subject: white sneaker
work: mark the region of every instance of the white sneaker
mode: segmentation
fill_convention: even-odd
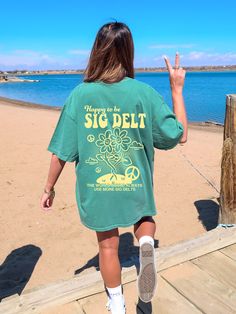
[[[155,251],[153,245],[147,242],[145,242],[140,246],[139,251],[140,270],[139,273],[137,280],[137,285],[138,293],[140,298],[143,302],[147,303],[151,301],[155,294],[155,291],[157,287],[157,272],[155,262]]]
[[[116,305],[114,303],[116,302],[112,302],[112,301],[108,296],[108,300],[106,304],[106,307],[109,312],[110,310],[112,314],[123,314],[123,313],[125,314],[126,313],[126,309],[124,297],[122,297],[123,301],[122,303],[123,303],[120,309],[118,310]],[[113,308],[116,307],[116,309]]]
[[[106,293],[108,297],[108,300],[106,304],[106,307],[109,312],[110,310],[112,314],[125,314],[126,312],[126,308],[125,301],[123,293],[120,300],[120,296],[116,296],[112,298],[111,298],[107,289],[105,288]],[[122,288],[122,294],[123,292],[123,286]]]
[[[108,311],[111,311],[110,299],[108,296],[108,300],[106,304],[106,307]]]

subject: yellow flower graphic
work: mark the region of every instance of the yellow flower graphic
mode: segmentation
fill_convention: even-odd
[[[96,144],[99,148],[100,146],[100,152],[103,153],[107,153],[105,152],[111,153],[113,150],[113,146],[114,146],[113,142],[111,138],[111,130],[105,130],[107,131],[103,134],[99,134],[99,138],[96,142]]]
[[[121,150],[126,151],[128,150],[131,142],[131,138],[126,135],[128,134],[127,130],[122,130],[121,132],[119,128],[115,128],[113,131],[113,134],[111,134],[112,144],[114,147],[116,152],[120,152]]]

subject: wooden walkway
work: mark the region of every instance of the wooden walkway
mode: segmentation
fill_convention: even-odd
[[[236,226],[228,228],[217,228],[195,238],[155,250],[158,269],[158,286],[156,296],[151,303],[143,303],[137,298],[136,285],[137,272],[135,266],[122,270],[122,280],[124,284],[124,292],[126,300],[127,314],[141,313],[148,314],[190,314],[194,313],[221,314],[236,313]],[[95,272],[88,275],[80,275],[70,280],[66,280],[26,291],[22,294],[9,297],[0,302],[0,314],[29,313],[56,314],[74,314],[78,313],[97,314],[110,313],[104,308],[107,298],[103,288],[100,272]]]

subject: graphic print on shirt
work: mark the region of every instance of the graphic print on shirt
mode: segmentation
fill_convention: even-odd
[[[87,186],[93,187],[97,190],[106,190],[105,188],[101,189],[102,186],[117,187],[126,187],[123,190],[128,190],[126,186],[130,186],[134,191],[138,187],[142,187],[142,184],[133,184],[140,176],[140,171],[138,167],[133,164],[131,152],[144,149],[143,144],[131,139],[128,132],[125,128],[144,128],[145,126],[144,120],[146,116],[145,113],[138,113],[138,120],[135,114],[123,113],[124,114],[113,113],[112,118],[112,123],[111,128],[97,134],[98,135],[91,134],[87,135],[88,145],[93,145],[97,152],[94,156],[90,156],[85,162],[91,166],[95,166],[95,172],[101,175],[96,179],[95,186],[92,183]],[[85,119],[86,119],[85,126],[87,128],[93,128],[101,130],[107,126],[107,114],[103,110],[100,114],[96,112],[92,114],[86,114]],[[103,172],[104,165],[107,165],[105,175]],[[112,108],[109,107],[105,110],[110,113]],[[115,105],[114,110],[117,111],[121,111]],[[115,188],[114,191],[121,190],[120,188]],[[90,110],[94,109],[89,106]],[[109,172],[106,171],[108,167]]]

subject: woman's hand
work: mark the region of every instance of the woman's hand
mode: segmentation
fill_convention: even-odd
[[[181,94],[183,90],[184,83],[186,71],[181,67],[180,66],[180,60],[179,53],[176,53],[175,60],[175,67],[173,68],[169,60],[165,55],[164,59],[169,73],[170,84],[172,92],[172,93],[177,94]]]
[[[46,210],[50,210],[52,209],[51,205],[52,206],[55,195],[55,192],[51,195],[45,192],[42,195],[40,202],[40,205],[42,209],[48,211]]]
[[[172,93],[173,111],[175,113],[177,120],[181,122],[183,124],[184,130],[183,135],[179,143],[185,143],[187,140],[187,132],[188,128],[187,121],[186,109],[185,109],[183,93],[182,94],[183,89],[186,71],[182,69],[184,68],[179,67],[180,65],[180,60],[179,55],[180,54],[176,53],[175,60],[175,67],[173,68],[170,63],[168,58],[164,57],[169,74],[170,84]]]
[[[40,203],[40,207],[44,210],[50,210],[53,203],[54,195],[55,197],[55,192],[45,193],[46,190],[46,192],[54,190],[53,186],[54,187],[63,169],[66,162],[60,159],[53,153],[52,153],[51,157],[51,161],[49,170],[47,182],[45,186],[45,190],[41,198]]]

